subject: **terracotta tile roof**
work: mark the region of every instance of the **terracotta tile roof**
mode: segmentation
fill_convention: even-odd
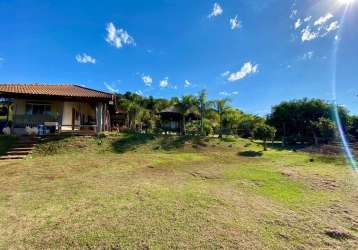
[[[70,97],[87,98],[112,99],[112,94],[95,90],[80,86],[76,85],[66,84],[0,84],[0,93],[12,94],[33,95],[57,96],[60,97]]]

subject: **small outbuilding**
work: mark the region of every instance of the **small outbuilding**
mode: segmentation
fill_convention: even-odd
[[[160,117],[161,127],[164,131],[175,132],[179,133],[182,131],[183,125],[183,116],[181,112],[180,113],[180,109],[179,105],[174,105],[172,106],[167,108],[159,112]],[[185,116],[185,121],[188,122],[195,120],[197,120],[201,117],[199,115],[193,112],[191,112]]]

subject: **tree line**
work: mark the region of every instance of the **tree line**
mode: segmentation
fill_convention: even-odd
[[[163,130],[159,113],[166,108],[174,106],[178,108],[182,118],[180,132],[184,135],[188,134],[205,136],[215,134],[221,137],[224,135],[235,135],[246,138],[255,138],[263,140],[265,145],[267,140],[280,140],[284,144],[315,144],[332,142],[337,136],[337,123],[334,110],[336,109],[344,132],[351,140],[358,140],[358,116],[351,116],[346,108],[318,99],[305,99],[286,101],[281,103],[273,107],[270,114],[266,117],[262,117],[244,112],[232,106],[229,98],[214,100],[208,100],[207,93],[204,89],[197,95],[185,95],[180,98],[176,97],[169,99],[149,97],[145,97],[134,93],[128,92],[122,95],[118,93],[116,103],[116,108],[126,112],[126,127],[131,130],[140,132],[153,133],[158,133],[163,132]],[[187,119],[189,114],[196,114],[199,119],[195,120]]]

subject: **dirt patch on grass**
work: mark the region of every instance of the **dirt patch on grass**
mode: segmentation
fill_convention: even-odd
[[[287,169],[282,171],[281,172],[282,175],[297,181],[302,181],[308,184],[315,189],[334,190],[340,187],[340,185],[338,181],[334,179],[331,179],[317,175],[308,175],[304,176],[299,173],[299,172],[292,169]]]

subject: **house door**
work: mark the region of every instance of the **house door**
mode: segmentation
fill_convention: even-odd
[[[74,130],[75,126],[76,112],[74,108],[72,108],[72,130]]]

